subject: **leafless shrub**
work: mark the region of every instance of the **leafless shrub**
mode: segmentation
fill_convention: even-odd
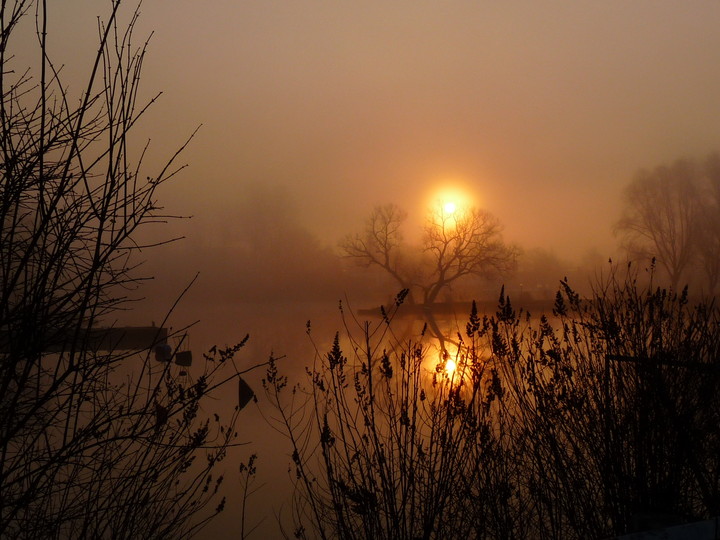
[[[194,379],[178,379],[179,369],[172,362],[155,362],[148,351],[122,351],[106,344],[98,327],[112,325],[115,311],[128,306],[131,293],[142,279],[137,272],[137,253],[144,247],[137,234],[144,225],[169,219],[156,202],[156,190],[182,167],[173,166],[177,153],[151,177],[142,172],[146,147],[134,156],[131,143],[135,125],[154,99],[144,104],[138,102],[138,88],[147,42],[135,43],[133,34],[139,12],[131,10],[128,25],[119,24],[121,1],[110,2],[107,21],[99,23],[99,46],[83,91],[76,97],[64,83],[47,46],[48,17],[46,1],[16,0],[0,5],[0,347],[0,536],[10,538],[179,538],[191,535],[225,504],[216,497],[223,477],[212,476],[213,469],[233,443],[238,407],[225,418],[206,419],[201,405],[221,385],[239,375],[229,361],[240,346],[205,356]],[[32,15],[37,31],[39,74],[21,65],[13,53],[22,31],[33,30]]]
[[[347,538],[576,538],[603,537],[717,514],[720,442],[715,434],[720,409],[716,390],[720,376],[717,353],[720,342],[720,315],[713,304],[689,304],[686,294],[638,285],[634,272],[625,275],[616,269],[595,287],[593,298],[582,299],[565,281],[557,294],[554,313],[536,317],[513,308],[509,298],[502,294],[496,313],[483,316],[474,308],[464,332],[456,337],[460,345],[456,358],[432,359],[426,336],[399,344],[392,334],[392,313],[384,313],[382,322],[337,336],[330,352],[318,356],[308,375],[308,384],[287,388],[287,382],[273,364],[264,382],[281,427],[290,439],[295,496],[296,537]],[[451,359],[458,365],[451,374],[446,368]]]

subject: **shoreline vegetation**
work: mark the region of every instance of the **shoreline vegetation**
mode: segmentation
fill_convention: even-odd
[[[457,351],[434,358],[427,341],[437,337],[429,326],[414,337],[395,333],[394,324],[406,308],[417,315],[425,306],[405,306],[401,292],[393,305],[379,309],[382,319],[366,323],[353,318],[328,349],[318,350],[304,382],[292,383],[272,360],[263,383],[276,428],[286,433],[295,498],[292,513],[296,538],[572,538],[609,537],[714,518],[720,499],[720,441],[716,434],[720,400],[716,390],[720,382],[720,310],[712,299],[694,301],[686,292],[656,286],[652,279],[639,281],[636,268],[616,268],[595,286],[591,299],[584,298],[563,281],[547,316],[528,316],[526,303],[513,304],[503,295],[493,305],[471,306],[466,325],[459,325]],[[446,311],[463,303],[442,303]]]

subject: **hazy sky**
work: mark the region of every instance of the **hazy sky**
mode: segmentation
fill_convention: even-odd
[[[196,215],[195,227],[232,227],[233,206],[250,192],[246,186],[262,182],[290,196],[309,228],[330,245],[359,226],[374,204],[392,201],[402,205],[419,219],[430,192],[447,183],[461,184],[485,207],[503,220],[507,237],[529,247],[553,248],[558,254],[583,251],[593,245],[610,252],[614,244],[609,229],[618,215],[621,190],[638,168],[655,166],[682,156],[701,156],[720,147],[720,2],[713,0],[680,2],[655,0],[581,1],[329,1],[145,0],[140,31],[155,30],[145,68],[144,89],[165,92],[146,127],[158,150],[170,150],[199,123],[204,127],[183,158],[191,167],[165,195],[171,208]],[[61,7],[69,29],[94,18],[99,2],[74,0]]]

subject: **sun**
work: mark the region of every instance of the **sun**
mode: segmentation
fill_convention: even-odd
[[[441,214],[446,217],[456,217],[467,211],[476,205],[475,197],[472,195],[470,190],[462,186],[455,184],[446,184],[435,188],[427,197],[428,207],[432,212]]]
[[[452,359],[448,359],[445,363],[445,370],[448,375],[452,375],[455,371],[457,367],[457,366],[456,362]]]
[[[454,214],[458,208],[457,203],[454,201],[447,201],[443,203],[443,209],[445,213],[445,214],[450,215]]]

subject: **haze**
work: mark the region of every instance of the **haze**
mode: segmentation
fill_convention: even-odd
[[[408,234],[422,221],[429,194],[442,186],[460,186],[503,222],[506,239],[529,251],[540,247],[565,261],[576,261],[592,251],[599,259],[620,255],[611,227],[619,217],[622,191],[639,168],[651,168],[684,156],[698,158],[720,148],[720,35],[716,28],[720,10],[718,2],[621,1],[611,2],[361,2],[194,2],[181,0],[145,2],[137,35],[153,32],[142,85],[148,95],[164,91],[142,126],[158,159],[172,153],[199,124],[203,125],[181,159],[190,165],[162,192],[162,202],[172,213],[194,216],[160,231],[189,238],[166,254],[148,254],[149,267],[167,292],[164,303],[199,270],[201,275],[194,293],[199,302],[213,298],[238,304],[254,300],[253,291],[269,289],[252,282],[257,279],[292,299],[329,260],[314,255],[316,247],[327,255],[343,236],[359,229],[375,204],[395,202],[409,212]],[[94,28],[95,3],[75,1],[64,13],[69,28]],[[62,44],[86,55],[91,33],[82,42]],[[325,295],[335,300],[345,292],[340,285]],[[211,313],[193,308],[195,317],[208,321]],[[265,245],[263,252],[248,248],[248,240]]]
[[[212,345],[238,342],[249,331],[247,366],[265,359],[270,351],[287,355],[300,366],[311,360],[312,350],[304,335],[306,320],[313,319],[320,348],[331,340],[338,320],[326,317],[346,294],[359,307],[367,307],[369,282],[380,299],[398,292],[391,284],[368,279],[361,271],[338,271],[337,242],[360,227],[375,205],[393,202],[409,212],[408,237],[422,221],[430,195],[444,189],[459,189],[502,221],[505,239],[546,260],[543,278],[551,282],[589,254],[599,260],[621,254],[611,229],[621,212],[622,191],[639,168],[652,168],[682,157],[698,158],[720,149],[720,1],[468,1],[236,1],[146,0],[136,32],[136,44],[153,31],[142,81],[144,100],[163,91],[139,127],[135,141],[153,140],[149,166],[169,157],[200,124],[201,128],[180,159],[189,166],[162,190],[161,204],[172,214],[190,216],[153,231],[158,239],[184,235],[185,241],[142,253],[156,281],[144,290],[150,306],[127,314],[133,324],[159,323],[178,294],[199,270],[200,277],[176,312],[176,327],[201,319],[190,345],[198,354]],[[68,85],[81,76],[95,50],[96,0],[72,0],[49,4],[52,50],[58,51]],[[262,468],[284,478],[283,451],[255,433]],[[256,411],[248,422],[264,425]],[[271,482],[264,495],[273,499]]]
[[[157,151],[176,147],[199,123],[204,126],[184,157],[191,167],[166,195],[166,204],[176,211],[197,216],[193,228],[231,227],[235,205],[248,194],[248,185],[263,184],[288,195],[308,229],[332,246],[339,235],[357,228],[374,204],[394,201],[419,214],[426,191],[444,182],[461,182],[474,190],[484,206],[504,221],[507,237],[522,244],[576,253],[594,245],[605,252],[615,247],[608,231],[617,216],[620,190],[639,167],[651,167],[679,156],[704,154],[717,148],[720,134],[720,37],[714,25],[720,17],[718,2],[617,1],[613,2],[365,2],[354,4],[330,2],[146,2],[142,9],[141,29],[155,32],[145,68],[144,90],[164,92],[147,127]],[[62,15],[79,26],[94,18],[93,2],[74,1]]]

